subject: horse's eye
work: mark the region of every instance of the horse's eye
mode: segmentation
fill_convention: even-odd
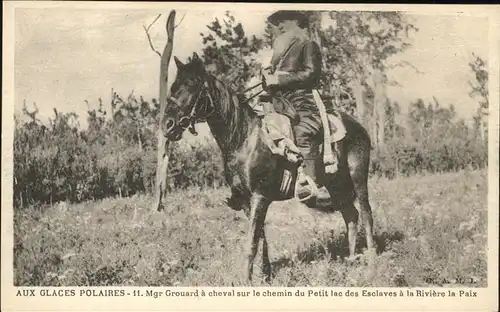
[[[198,83],[194,80],[189,80],[187,83],[187,85],[190,89],[195,87],[197,84]]]

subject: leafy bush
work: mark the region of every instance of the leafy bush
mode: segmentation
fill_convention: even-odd
[[[485,120],[488,106],[487,95],[487,63],[475,55],[470,67],[475,76],[475,81],[471,82],[471,97],[478,99],[479,108],[472,127],[457,118],[453,107],[443,109],[437,102],[427,105],[420,99],[411,105],[407,114],[402,113],[397,103],[391,103],[382,92],[388,83],[398,83],[387,78],[385,61],[403,51],[411,45],[409,32],[417,29],[400,12],[362,12],[332,12],[321,14],[306,12],[312,25],[311,34],[322,47],[323,61],[321,85],[323,95],[333,99],[341,110],[357,114],[373,136],[374,148],[371,161],[371,174],[393,178],[402,175],[407,176],[422,172],[456,171],[465,168],[484,168],[487,164],[487,132]],[[156,176],[157,142],[156,134],[159,122],[159,103],[154,99],[150,102],[131,93],[125,98],[112,91],[111,110],[106,111],[100,98],[96,109],[88,107],[87,117],[88,129],[79,129],[75,114],[61,114],[56,111],[49,125],[43,125],[37,117],[38,110],[30,111],[24,106],[22,119],[15,119],[14,156],[14,202],[16,206],[26,206],[33,203],[74,202],[116,196],[128,196],[152,191]],[[242,25],[228,11],[220,21],[217,17],[207,27],[206,33],[201,33],[203,47],[201,56],[209,72],[228,82],[233,89],[240,91],[248,87],[251,80],[259,76],[261,52],[271,44],[270,39],[275,35],[268,24],[264,36],[247,36]],[[190,145],[183,141],[173,144],[169,167],[169,185],[171,189],[191,187],[218,187],[224,184],[223,165],[218,147],[211,141]],[[336,26],[320,27],[323,18],[325,22],[336,21]],[[402,62],[396,66],[412,65]],[[373,78],[373,86],[368,82]]]
[[[31,112],[24,108],[24,122],[16,118],[14,149],[14,200],[16,206],[24,206],[35,203],[52,203],[60,201],[78,202],[116,196],[130,196],[135,194],[152,192],[155,181],[157,157],[155,132],[157,127],[158,104],[153,100],[151,105],[142,98],[138,101],[131,95],[124,101],[116,95],[118,104],[114,104],[112,117],[107,119],[101,103],[97,111],[89,109],[88,116],[89,128],[84,130],[78,127],[75,114],[62,114],[57,112],[46,126],[37,119],[37,111]],[[487,165],[487,146],[478,133],[478,129],[467,125],[464,121],[456,118],[453,108],[442,108],[437,105],[426,107],[420,99],[412,104],[408,113],[396,122],[394,118],[388,121],[387,129],[392,129],[385,142],[373,148],[370,174],[387,177],[408,176],[423,172],[442,172],[483,168]],[[216,188],[225,184],[222,159],[218,148],[212,139],[195,143],[180,141],[172,144],[168,183],[171,190],[191,187]],[[141,106],[141,117],[134,113],[140,111],[136,108]]]

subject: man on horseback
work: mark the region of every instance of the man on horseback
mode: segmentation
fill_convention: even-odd
[[[319,145],[323,136],[321,132],[322,122],[317,104],[314,99],[312,93],[319,85],[321,73],[322,59],[320,48],[317,43],[310,39],[308,33],[308,16],[296,11],[278,11],[268,17],[268,21],[274,26],[277,34],[273,43],[273,55],[270,69],[266,69],[262,74],[264,88],[272,99],[265,110],[275,112],[287,116],[290,120],[293,129],[296,145],[303,156],[302,173],[298,178],[300,188],[299,193],[313,193],[312,187],[317,189],[317,185],[311,185],[311,190],[304,186],[304,182],[318,181],[317,176],[317,159],[320,152]],[[335,156],[338,164],[338,150]],[[337,142],[337,150],[340,142]],[[306,176],[312,178],[307,180]]]

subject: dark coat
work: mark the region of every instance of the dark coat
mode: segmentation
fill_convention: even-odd
[[[311,93],[313,89],[317,88],[321,77],[321,52],[318,45],[313,41],[307,38],[295,38],[287,49],[280,55],[273,57],[271,64],[271,72],[278,74],[278,78],[279,84],[266,89],[273,98],[274,110],[278,113],[288,116],[294,126],[300,121],[300,117],[309,114],[318,114],[318,110]],[[279,73],[284,71],[286,74]]]

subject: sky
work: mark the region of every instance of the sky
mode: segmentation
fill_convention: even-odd
[[[30,108],[35,101],[43,121],[53,116],[53,107],[62,112],[75,112],[80,115],[79,122],[84,128],[88,101],[92,107],[96,107],[98,97],[102,98],[105,104],[109,103],[112,88],[122,96],[126,96],[133,90],[135,95],[142,95],[147,99],[156,98],[158,94],[159,58],[150,48],[142,25],[149,25],[159,13],[164,13],[151,30],[152,39],[156,49],[162,51],[166,40],[165,23],[168,11],[127,9],[78,10],[61,8],[35,9],[17,8],[15,18],[15,111],[20,112],[24,99]],[[481,16],[427,15],[411,15],[412,22],[420,30],[411,36],[413,46],[395,59],[408,61],[417,67],[422,74],[418,74],[410,68],[398,68],[389,72],[389,76],[399,82],[399,86],[389,86],[386,93],[392,101],[397,101],[404,108],[418,97],[429,103],[434,95],[443,107],[453,103],[460,117],[470,118],[478,103],[469,97],[469,81],[472,77],[468,64],[472,59],[472,53],[488,60],[488,19]],[[205,7],[187,11],[177,10],[176,22],[184,16],[181,24],[175,29],[174,48],[173,54],[183,61],[194,52],[201,52],[201,32],[206,32],[206,26],[216,17],[224,17],[224,11],[207,11]],[[233,15],[242,23],[247,34],[261,34],[265,27],[265,18],[271,12],[261,11],[232,11]],[[175,65],[171,61],[170,76],[172,82],[175,72]],[[264,55],[261,62],[267,62],[269,55]]]

